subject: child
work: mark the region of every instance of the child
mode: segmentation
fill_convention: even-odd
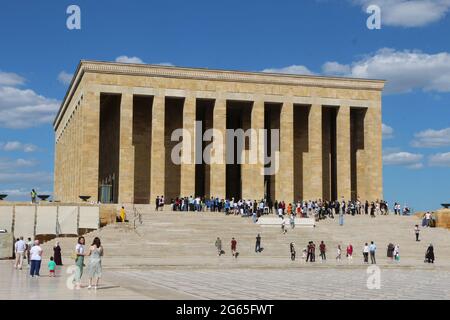
[[[52,257],[50,257],[50,261],[48,262],[49,276],[51,277],[55,277],[55,273],[56,263],[54,262],[54,258]]]
[[[303,248],[302,253],[302,262],[305,262],[307,257],[307,249],[305,248]]]

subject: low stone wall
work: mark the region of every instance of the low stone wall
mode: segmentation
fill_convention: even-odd
[[[117,214],[118,216],[119,209],[117,204],[101,204],[100,207],[100,226],[102,227],[108,224],[115,223],[116,219]]]
[[[450,229],[450,209],[443,209],[439,210],[434,214],[437,220],[437,227],[440,227]]]
[[[14,247],[13,235],[10,233],[0,233],[0,259],[8,259],[13,257],[13,245]]]
[[[434,216],[436,220],[436,227],[438,227],[450,229],[450,209],[438,209],[440,210],[432,211],[433,218]],[[422,220],[426,212],[416,212],[415,216]]]

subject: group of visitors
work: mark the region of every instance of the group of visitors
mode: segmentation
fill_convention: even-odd
[[[303,248],[302,255],[302,259],[306,262],[315,262],[316,252],[316,246],[313,241],[309,241],[308,245]],[[368,258],[370,254],[372,264],[376,264],[375,254],[376,250],[376,246],[372,240],[371,245],[365,244],[362,251],[363,255],[363,259],[364,263],[368,263]],[[326,257],[327,247],[323,240],[319,245],[320,259],[321,263],[325,262],[327,259]],[[352,263],[354,250],[353,246],[350,242],[346,248],[346,255],[348,263]],[[336,251],[336,256],[335,260],[340,263],[342,259],[342,252],[341,245],[338,243]],[[295,250],[294,243],[290,243],[291,260],[295,260]]]
[[[206,198],[189,196],[190,197],[179,197],[171,200],[172,211],[184,211],[201,212],[205,211],[246,216],[251,216],[255,214],[259,218],[261,215],[274,213],[281,217],[281,216],[293,214],[299,217],[314,217],[318,220],[328,217],[333,218],[337,214],[344,214],[359,215],[364,214],[372,216],[389,214],[389,210],[388,203],[383,200],[372,201],[372,202],[359,200],[351,201],[345,201],[343,198],[339,201],[306,200],[289,203],[282,201],[266,199],[257,200],[245,199],[235,200],[234,198],[228,199],[221,199],[217,197]],[[399,214],[401,208],[399,204],[395,202],[394,209],[394,213]],[[163,197],[157,197],[157,208],[159,208],[158,202]]]
[[[102,272],[101,261],[103,254],[103,248],[98,237],[95,238],[87,251],[85,248],[85,237],[79,237],[75,249],[74,257],[76,266],[75,271],[74,281],[76,289],[80,289],[81,279],[85,265],[85,260],[86,255],[90,257],[87,267],[87,272],[89,276],[89,284],[88,289],[92,288],[97,289],[100,277]],[[28,261],[30,272],[30,277],[35,278],[40,278],[40,271],[44,253],[39,240],[32,241],[30,237],[26,243],[21,236],[15,243],[14,249],[15,257],[14,269],[22,270],[24,258]],[[60,243],[56,242],[53,248],[53,256],[50,256],[47,265],[50,277],[55,277],[58,265],[63,267]]]
[[[436,221],[431,212],[429,212],[429,211],[425,213],[422,218],[422,227],[435,227],[436,225]]]
[[[370,264],[376,264],[376,255],[377,247],[373,240],[370,244],[366,242],[362,248],[363,263],[368,264],[370,259]],[[316,262],[316,245],[313,241],[309,241],[306,247],[303,248],[302,253],[302,260],[306,262]],[[400,246],[389,243],[387,247],[387,257],[391,260],[400,261]],[[320,260],[321,264],[327,260],[327,247],[324,241],[321,241],[319,245]],[[434,263],[435,258],[434,255],[434,249],[431,243],[427,250],[425,256],[425,262]],[[353,263],[354,246],[350,243],[346,246],[346,256],[348,263]],[[225,253],[222,248],[222,240],[218,236],[215,243],[215,245],[219,257]],[[237,258],[237,240],[233,237],[231,241],[231,251],[233,257]],[[255,247],[255,252],[258,253],[262,252],[261,241],[261,235],[257,233]],[[291,242],[289,245],[290,257],[293,262],[296,258],[296,252],[295,243]],[[342,259],[342,252],[341,245],[338,243],[335,260],[340,263]]]
[[[98,237],[95,237],[91,245],[87,251],[85,248],[85,238],[81,236],[78,239],[75,249],[75,264],[76,266],[74,279],[75,289],[79,290],[81,287],[81,281],[85,264],[84,261],[86,256],[90,257],[87,267],[87,273],[89,277],[89,284],[87,288],[90,289],[92,288],[96,290],[98,288],[98,284],[102,274],[102,268],[101,261],[104,254],[104,250],[100,240]]]
[[[22,270],[24,262],[24,260],[27,260],[30,271],[30,277],[39,277],[41,267],[43,251],[40,245],[40,241],[38,240],[32,241],[30,237],[26,243],[22,236],[16,240],[14,248],[15,259],[15,263],[14,267],[17,269]],[[53,249],[55,254],[49,258],[48,268],[51,276],[55,273],[56,266],[62,266],[61,249],[57,241]]]
[[[159,210],[163,211],[164,209],[165,201],[164,196],[157,196],[156,201],[155,199],[155,204],[156,208],[155,206],[156,211],[160,211]]]

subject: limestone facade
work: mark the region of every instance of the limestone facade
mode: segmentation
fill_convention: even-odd
[[[81,61],[54,122],[55,138],[55,166],[54,199],[65,202],[78,202],[81,195],[91,196],[93,202],[105,199],[104,188],[110,188],[107,193],[110,201],[117,203],[153,203],[156,196],[164,195],[168,201],[178,196],[238,197],[246,199],[259,199],[267,197],[288,202],[301,199],[349,199],[358,197],[365,200],[375,200],[383,198],[382,174],[381,95],[385,81],[360,79],[307,76],[185,68],[163,66]],[[233,127],[260,129],[279,129],[280,137],[279,152],[279,170],[273,177],[261,174],[264,164],[229,165],[222,163],[203,165],[193,163],[173,164],[170,154],[177,143],[170,140],[173,129],[182,128],[191,133],[192,148],[188,157],[194,161],[198,156],[194,141],[199,132],[195,121],[203,111],[202,126],[220,131],[226,138],[226,129]],[[213,154],[219,147],[225,151],[231,146],[226,139],[223,145],[214,137],[211,143]],[[268,149],[267,141],[258,140],[259,146]],[[250,141],[243,152],[248,158]]]

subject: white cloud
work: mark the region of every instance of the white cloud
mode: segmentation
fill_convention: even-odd
[[[405,166],[410,169],[417,169],[423,167],[422,163],[423,155],[421,154],[416,154],[402,151],[398,152],[386,152],[385,150],[383,157],[383,165],[394,165]]]
[[[37,172],[25,173],[21,172],[17,173],[0,173],[0,183],[13,183],[17,185],[21,185],[30,186],[30,190],[35,186],[41,184],[51,184],[53,181],[53,174],[46,172]]]
[[[30,199],[30,193],[32,188],[28,189],[21,187],[17,187],[19,188],[14,188],[0,189],[0,194],[4,194],[8,195],[7,200],[12,201],[29,201]],[[52,195],[52,191],[48,191],[48,187],[42,187],[45,189],[41,190],[43,188],[34,187],[34,188],[38,194]]]
[[[0,70],[0,86],[15,86],[24,84],[25,80],[25,79],[18,75],[14,73],[10,73],[2,72]]]
[[[69,85],[71,83],[73,76],[73,74],[71,74],[65,71],[61,71],[58,76],[58,81],[65,85]]]
[[[8,86],[4,87],[0,87],[0,127],[12,128],[17,129],[33,127],[52,122],[61,102],[54,99],[50,99],[40,95],[29,89],[20,89]]]
[[[440,20],[446,16],[450,8],[450,0],[351,0],[352,2],[362,6],[363,11],[366,12],[366,8],[370,5],[378,5],[381,10],[381,20],[382,26],[421,27]]]
[[[18,168],[21,168],[32,167],[36,165],[36,162],[33,160],[26,160],[21,158],[14,160],[7,158],[0,158],[0,173],[4,173],[13,171]]]
[[[163,62],[161,63],[157,63],[157,65],[166,66],[173,66],[175,65],[169,62]]]
[[[450,167],[450,152],[446,152],[448,153],[439,153],[432,155],[429,156],[428,161],[429,165],[432,166],[439,166]]]
[[[136,57],[129,57],[125,55],[123,55],[118,57],[117,57],[115,61],[121,63],[129,63],[142,64],[144,63],[140,58]]]
[[[322,71],[324,74],[331,75],[346,75],[350,73],[351,69],[349,65],[339,64],[341,63],[336,62],[332,61],[334,62],[326,62],[322,67]]]
[[[262,72],[271,73],[278,73],[293,74],[310,75],[314,74],[308,68],[302,65],[291,65],[291,66],[279,68],[270,68],[262,70]]]
[[[364,56],[360,59],[348,64],[341,64],[335,61],[325,62],[322,66],[322,75],[343,76],[357,78],[382,79],[387,80],[385,91],[387,93],[403,93],[412,91],[417,89],[429,92],[450,92],[450,52],[444,52],[428,54],[417,50],[408,50],[398,51],[394,49],[386,48],[382,48],[374,53]],[[279,68],[270,68],[263,70],[263,72],[314,75],[315,73],[302,65],[291,65],[291,66]]]
[[[38,150],[38,146],[31,144],[25,144],[21,142],[17,141],[9,141],[4,143],[0,141],[0,150],[8,152],[13,151],[20,151],[28,153]]]
[[[393,138],[394,129],[391,127],[383,123],[382,126],[382,135],[384,140]]]
[[[415,134],[415,139],[411,143],[412,146],[417,147],[437,147],[450,146],[450,128],[446,128],[441,130],[437,130],[429,129]]]
[[[421,169],[424,167],[423,163],[414,163],[416,164],[413,164],[406,166],[409,170],[410,169],[414,170]]]
[[[444,52],[433,54],[429,54],[416,50],[411,50],[397,51],[393,49],[385,48],[379,50],[375,53],[364,57],[360,60],[347,65],[342,65],[335,62],[328,62],[324,64],[323,71],[344,71],[347,67],[350,72],[341,75],[358,78],[387,79],[386,92],[391,93],[399,93],[408,92],[417,89],[421,89],[425,91],[450,92],[450,53]],[[335,64],[334,69],[329,67],[331,64]],[[336,74],[332,72],[328,74]]]
[[[129,57],[125,55],[123,55],[116,58],[115,61],[121,63],[128,63],[141,64],[145,64],[145,63],[141,58],[137,57]],[[153,63],[154,65],[169,66],[173,66],[175,65],[170,62],[163,62],[159,63]]]

